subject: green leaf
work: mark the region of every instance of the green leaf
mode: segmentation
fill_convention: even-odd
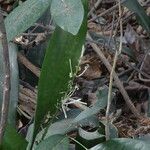
[[[52,136],[57,135],[59,134],[64,135],[72,131],[73,131],[77,130],[77,126],[74,124],[72,124],[73,119],[64,119],[64,120],[57,122],[53,123],[47,130],[46,128],[39,132],[36,137],[35,141],[39,142],[39,140],[40,142],[42,138],[44,133],[45,133],[45,129],[46,131],[46,135],[44,136],[44,140]],[[34,149],[36,146],[36,142],[34,142],[33,147]]]
[[[98,118],[95,117],[95,116],[91,116],[93,117],[89,117],[88,119],[85,119],[79,122],[74,123],[74,119],[64,119],[60,121],[54,123],[49,127],[45,136],[45,138],[46,138],[52,135],[57,134],[65,134],[70,132],[71,131],[77,130],[78,126],[82,126],[83,127],[85,126],[98,127]]]
[[[83,127],[85,123],[85,127],[86,126],[90,125],[88,126],[98,127],[99,125],[99,120],[97,116],[95,115],[93,115],[89,117],[80,121],[81,122],[75,122],[76,125],[77,123],[82,125]],[[67,116],[67,119],[72,119],[72,120],[76,118],[82,111],[81,109],[72,109],[66,112]],[[56,119],[53,119],[53,122],[63,121],[61,120],[66,119],[63,112],[61,114],[56,117]]]
[[[79,142],[87,148],[90,148],[94,146],[99,143],[100,143],[100,141],[104,142],[105,140],[105,135],[100,134],[98,131],[98,130],[91,132],[86,131],[81,128],[79,128],[77,139],[78,143]],[[76,150],[84,150],[82,146],[80,144],[76,144]]]
[[[111,123],[109,123],[109,129],[110,135],[110,139],[117,138],[118,138],[118,131],[116,127]]]
[[[107,103],[108,92],[108,88],[103,88],[105,89],[100,90],[97,95],[98,99],[96,103],[91,107],[86,109],[77,116],[74,120],[74,122],[78,122],[91,116],[96,114],[102,109],[106,107]]]
[[[5,20],[5,23],[7,35],[8,42],[9,41],[13,40],[14,37],[20,34],[26,30],[33,25],[33,23],[37,21],[37,20],[46,10],[50,4],[51,2],[51,0],[27,0],[22,4],[20,5],[16,8],[7,16]]]
[[[86,127],[90,127],[94,128],[99,127],[99,121],[97,116],[92,116],[83,120],[82,120],[79,122],[74,123],[74,119],[76,115],[74,117],[74,112],[71,116],[73,117],[71,118],[72,117],[65,119],[63,119],[53,123],[41,131],[37,134],[35,142],[36,141],[41,141],[42,137],[45,132],[46,129],[46,135],[45,133],[44,139],[45,139],[53,135],[60,134],[66,134],[70,132],[75,131],[77,130],[79,126]],[[30,141],[31,137],[31,135],[33,128],[33,123],[29,128],[27,134],[27,138],[26,136],[27,141]],[[69,110],[68,114],[70,112]],[[33,148],[35,145],[34,143],[34,145]]]
[[[60,121],[55,122],[41,131],[37,134],[35,142],[36,141],[40,141],[45,131],[46,128],[46,133],[44,137],[44,139],[45,139],[53,135],[60,134],[66,134],[70,132],[75,131],[78,129],[78,126],[87,127],[87,126],[89,127],[96,128],[94,127],[99,127],[99,121],[97,117],[96,116],[92,116],[88,118],[76,123],[74,123],[74,119],[72,118],[68,119],[64,119]],[[29,128],[27,135],[27,141],[30,141],[31,137],[31,135],[30,135],[33,128],[33,126],[32,124]]]
[[[69,146],[69,140],[67,136],[63,135],[55,135],[51,136],[48,138],[44,140],[37,146],[36,150],[51,150],[49,149],[54,150],[68,150]]]
[[[18,86],[19,84],[18,69],[17,54],[18,50],[17,46],[13,43],[9,43],[9,56],[10,66],[11,82],[10,98],[9,110],[8,117],[8,123],[13,126],[15,127],[16,125],[16,110],[18,103],[18,92],[19,94]]]
[[[16,130],[9,125],[8,125],[5,132],[3,141],[2,146],[2,150],[26,150],[27,144],[26,140],[16,132]]]
[[[10,99],[9,109],[8,118],[8,123],[13,126],[15,127],[16,123],[16,109],[18,102],[18,81],[19,83],[18,78],[18,70],[17,53],[17,46],[15,44],[11,43],[9,43],[9,52],[10,66],[11,78],[11,82]],[[0,107],[1,109],[2,101],[3,89],[4,73],[3,63],[2,50],[2,46],[0,43]]]
[[[59,101],[59,104],[61,99],[64,95],[65,94],[61,92],[66,92],[68,89],[69,81],[71,80],[69,76],[70,71],[70,65],[69,61],[71,61],[71,66],[74,73],[76,71],[76,67],[78,64],[78,62],[85,39],[87,30],[87,0],[83,0],[82,2],[83,2],[85,10],[85,15],[84,20],[78,34],[75,36],[69,33],[62,30],[61,28],[57,27],[52,36],[50,40],[48,48],[47,48],[43,64],[40,78],[38,88],[38,96],[36,112],[35,117],[35,127],[34,129],[33,140],[39,129],[41,122],[48,111],[50,111],[50,115],[52,116],[56,113],[57,109],[56,106]]]
[[[150,146],[149,142],[145,142],[140,140],[135,140],[127,138],[115,138],[117,139],[110,140],[101,144],[98,145],[90,149],[91,150],[115,150],[113,149],[118,150],[149,150]]]
[[[139,135],[139,137],[135,138],[141,140],[142,140],[146,142],[149,142],[150,140],[150,134],[149,133],[144,135]]]
[[[75,124],[71,124],[73,123],[73,119],[64,119],[61,121],[53,123],[50,127],[49,127],[45,136],[45,138],[47,138],[52,135],[59,134],[65,134],[71,131],[73,131],[77,129],[77,125]]]
[[[109,121],[108,127],[109,125],[109,129],[110,135],[109,134],[110,139],[117,138],[118,138],[118,130],[115,126],[115,125],[110,122]],[[106,125],[106,121],[102,121],[100,122],[104,125],[104,129]]]
[[[93,132],[89,132],[85,130],[84,130],[81,128],[79,128],[79,135],[83,138],[87,140],[92,140],[101,138],[106,136],[105,135],[101,135],[98,131],[99,130],[97,130]]]
[[[130,10],[134,12],[137,16],[141,24],[145,29],[146,30],[150,33],[150,17],[148,16],[147,15],[143,7],[139,4],[137,0],[124,0],[126,1],[122,4],[125,6]]]
[[[51,7],[51,13],[53,18],[57,25],[61,27],[62,29],[71,33],[74,35],[76,35],[78,32],[81,26],[84,16],[84,9],[81,0],[52,0]]]

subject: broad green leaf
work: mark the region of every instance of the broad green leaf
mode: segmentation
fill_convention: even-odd
[[[36,141],[38,141],[36,142],[41,141],[42,138],[44,133],[45,133],[46,130],[46,133],[44,137],[44,139],[46,139],[52,136],[59,134],[64,135],[72,131],[76,131],[77,129],[77,124],[71,124],[73,123],[73,119],[63,119],[63,120],[56,122],[51,125],[50,124],[50,128],[49,126],[47,130],[46,128],[39,132],[36,137],[35,141]],[[34,143],[33,148],[37,147],[36,146],[35,142]]]
[[[26,150],[27,144],[26,140],[20,135],[18,134],[14,128],[9,125],[8,125],[6,129],[2,145],[2,150]]]
[[[89,124],[93,125],[94,127],[99,126],[99,121],[97,117],[98,116],[93,115],[87,119],[82,120],[82,121],[79,123],[84,124],[84,121],[86,125],[89,121]],[[71,109],[68,111],[66,111],[67,119],[74,119],[84,110],[78,109]],[[63,121],[61,120],[66,119],[63,112],[62,112],[54,118],[53,121],[54,122]]]
[[[82,111],[81,109],[76,108],[74,109],[75,108],[71,109],[67,111],[66,110],[67,119],[72,119],[78,116]],[[66,119],[64,115],[64,112],[60,112],[53,120],[53,122],[60,121],[64,119]]]
[[[8,118],[8,122],[9,124],[14,126],[15,128],[16,122],[16,110],[18,102],[18,91],[19,93],[18,87],[19,83],[18,70],[17,53],[17,49],[18,50],[16,45],[12,43],[9,43],[9,56],[10,66],[11,82],[10,98],[9,111]]]
[[[97,116],[92,116],[83,120],[82,120],[79,122],[74,123],[74,118],[78,115],[73,113],[75,112],[71,112],[73,114],[70,117],[70,118],[60,120],[61,116],[60,115],[59,121],[53,123],[41,131],[37,134],[36,139],[35,141],[39,141],[41,140],[43,135],[46,129],[46,135],[45,133],[44,139],[45,139],[53,135],[59,134],[63,134],[63,135],[73,131],[79,130],[78,129],[79,126],[84,127],[88,127],[86,126],[94,128],[99,127],[99,121]],[[28,140],[26,141],[30,141],[31,137],[31,134],[33,129],[33,125],[32,124],[29,128],[26,139]],[[69,113],[71,111],[67,112]],[[34,143],[34,145],[33,148],[35,145]]]
[[[29,125],[26,136],[25,138],[27,142],[30,142],[32,139],[33,132],[34,126],[33,122],[31,125]]]
[[[91,150],[115,150],[113,149],[118,150],[149,150],[150,148],[150,144],[149,142],[145,142],[141,140],[137,140],[126,138],[118,138],[111,140],[98,145],[90,149]]]
[[[122,4],[125,6],[130,10],[134,12],[137,16],[138,18],[136,19],[139,19],[141,25],[150,33],[150,17],[148,16],[147,15],[144,9],[139,3],[137,0],[124,0],[126,1]]]
[[[53,18],[57,25],[61,27],[62,29],[75,35],[77,34],[81,26],[83,20],[84,14],[84,9],[81,0],[52,0],[51,7],[51,13]]]
[[[96,116],[92,116],[79,122],[74,123],[74,118],[67,119],[63,119],[63,120],[52,123],[49,127],[49,124],[47,129],[47,127],[38,133],[38,135],[36,137],[36,141],[40,141],[44,132],[46,128],[46,130],[47,131],[44,137],[44,139],[45,139],[53,135],[60,134],[66,134],[72,131],[76,131],[78,128],[78,126],[86,127],[88,126],[94,128],[99,127],[99,121],[97,117]],[[31,138],[31,132],[33,128],[33,126],[32,124],[29,128],[27,135],[27,140],[28,142]]]
[[[92,128],[97,127],[98,127],[99,123],[98,125],[98,118],[94,117],[96,116],[92,116],[79,122],[74,123],[74,119],[64,119],[60,121],[54,123],[49,127],[45,136],[45,138],[47,138],[52,135],[57,134],[65,134],[78,129],[78,126],[83,126],[81,127],[87,126],[94,127]]]
[[[34,129],[33,140],[39,129],[41,122],[48,111],[50,111],[50,115],[52,116],[56,113],[57,109],[56,106],[58,102],[59,104],[61,99],[64,95],[65,94],[61,92],[66,92],[68,89],[69,81],[71,80],[69,76],[70,71],[71,73],[70,66],[70,61],[71,63],[71,67],[74,73],[76,70],[76,66],[78,65],[78,61],[81,53],[82,47],[84,43],[87,30],[87,0],[82,0],[86,14],[85,12],[85,18],[80,29],[78,34],[75,36],[69,33],[62,30],[61,28],[57,27],[52,36],[50,40],[48,48],[47,48],[43,64],[40,78],[38,88],[38,96],[36,112],[35,117],[35,127]]]
[[[48,138],[44,140],[37,146],[36,150],[68,150],[69,146],[69,140],[67,136],[63,135],[54,135],[52,136],[51,136]]]
[[[146,142],[149,142],[150,140],[150,134],[149,133],[144,135],[139,135],[139,137],[135,138],[141,140],[142,140]]]
[[[107,104],[108,90],[107,88],[102,89],[104,90],[99,91],[97,95],[98,99],[96,103],[92,106],[91,107],[86,109],[77,116],[74,120],[74,122],[78,122],[82,120],[83,119],[85,119],[93,115],[97,114],[100,110],[105,108]]]
[[[57,122],[54,123],[49,127],[45,136],[45,138],[49,138],[47,137],[57,134],[65,134],[71,131],[77,130],[77,124],[71,124],[73,123],[73,119],[64,119],[64,120]]]
[[[10,66],[11,78],[11,82],[10,99],[9,110],[8,119],[8,123],[11,125],[15,127],[16,123],[16,109],[18,102],[18,71],[17,54],[17,46],[15,44],[11,43],[9,43],[9,52]],[[0,107],[1,109],[2,101],[3,88],[4,74],[3,62],[2,51],[2,46],[0,43]]]
[[[33,23],[37,21],[37,20],[46,10],[50,4],[51,2],[51,0],[27,0],[22,4],[20,5],[16,8],[7,16],[5,20],[5,23],[7,35],[8,42],[9,41],[13,40],[14,37],[20,34],[26,30],[33,25]]]
[[[101,142],[104,142],[105,140],[105,135],[100,134],[98,131],[98,130],[91,132],[89,132],[81,128],[79,128],[78,134],[77,138],[76,138],[78,142],[79,142],[87,148],[90,148],[96,145]],[[83,150],[83,148],[80,144],[76,144],[76,150]]]

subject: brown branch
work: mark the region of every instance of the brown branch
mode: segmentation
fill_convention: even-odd
[[[120,0],[118,0],[119,8],[119,15],[120,31],[120,42],[118,51],[116,48],[116,54],[115,52],[114,60],[111,72],[110,73],[110,80],[109,84],[108,99],[106,111],[106,126],[105,128],[106,140],[109,140],[110,139],[110,135],[109,124],[110,123],[109,120],[110,107],[111,105],[112,93],[113,79],[113,75],[115,71],[116,65],[118,58],[119,55],[121,54],[122,48],[123,31],[122,26],[122,17],[121,19],[122,15],[121,4]],[[113,28],[112,29],[113,31]]]
[[[94,4],[94,8],[93,6],[92,8],[88,14],[88,18],[94,11],[95,10],[96,10],[98,6],[99,6],[102,1],[103,0],[96,0],[98,1]]]
[[[124,88],[122,83],[115,72],[113,73],[113,77],[115,81],[115,83],[120,91],[123,97],[126,102],[127,105],[131,111],[135,116],[135,117],[139,118],[143,118],[142,117],[137,110],[133,104],[126,91]],[[107,59],[99,48],[95,43],[90,43],[90,45],[91,45],[93,49],[97,54],[100,58],[108,70],[110,73],[112,69],[112,67],[108,61]],[[88,38],[92,40],[89,34],[88,33]]]
[[[32,72],[38,77],[40,77],[40,69],[34,65],[23,55],[19,52],[18,53],[18,60],[27,68]]]
[[[4,20],[2,15],[0,12],[0,42],[2,45],[2,53],[3,57],[4,75],[3,92],[3,98],[1,111],[0,128],[0,145],[2,142],[2,140],[6,126],[7,122],[8,112],[9,107],[10,93],[10,69],[9,58],[8,45],[7,41],[5,25],[4,24]]]
[[[118,4],[117,4],[112,7],[106,10],[100,14],[94,17],[87,22],[90,22],[95,21],[97,19],[115,10],[118,6]]]

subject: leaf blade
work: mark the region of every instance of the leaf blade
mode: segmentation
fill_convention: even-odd
[[[9,43],[9,52],[10,66],[11,76],[10,80],[11,78],[11,83],[10,98],[9,110],[8,117],[8,123],[13,126],[15,127],[16,123],[16,110],[18,103],[18,99],[19,87],[18,89],[19,81],[19,74],[18,69],[17,54],[18,50],[16,45],[12,43]]]
[[[125,0],[123,4],[125,6],[130,10],[134,12],[135,12],[136,16],[137,15],[140,22],[143,27],[150,33],[150,17],[148,16],[147,15],[144,9],[139,3],[137,0]]]
[[[78,122],[91,116],[96,114],[102,109],[107,106],[107,100],[108,90],[109,89],[105,88],[103,89],[98,93],[98,97],[99,97],[97,101],[92,107],[88,108],[83,111],[74,119],[74,123],[77,122]]]
[[[9,150],[7,149],[12,150],[26,150],[27,145],[27,141],[20,135],[19,135],[13,127],[9,125],[7,125],[6,130],[4,136],[3,142],[2,145],[2,149],[5,150]]]
[[[51,12],[52,16],[54,19],[57,25],[61,27],[64,30],[73,34],[74,35],[76,35],[78,32],[82,23],[84,16],[84,9],[81,0],[75,0],[77,1],[71,0],[53,0],[51,6]]]
[[[78,64],[78,60],[85,40],[87,29],[87,17],[86,19],[87,11],[87,0],[82,0],[86,12],[85,15],[84,20],[80,29],[79,33],[75,36],[69,33],[62,30],[61,28],[57,27],[53,35],[50,40],[49,45],[46,52],[45,58],[43,63],[42,70],[39,82],[38,88],[39,88],[37,104],[35,117],[35,121],[34,123],[35,125],[33,133],[33,141],[40,127],[40,124],[46,114],[50,110],[51,115],[55,114],[57,110],[56,105],[58,101],[57,100],[61,101],[60,100],[62,96],[61,92],[65,92],[68,88],[68,82],[70,81],[69,72],[70,74],[70,69],[69,58],[72,62],[72,66],[74,73],[76,69],[75,66],[79,65]]]
[[[51,1],[52,0],[27,0],[27,1],[20,5],[15,9],[6,17],[5,22],[7,37],[8,41],[14,40],[13,39],[14,37],[20,34],[26,30],[33,25],[33,23],[37,21],[37,20],[44,12],[48,7]]]
[[[69,140],[67,136],[63,135],[54,135],[52,136],[51,136],[48,138],[44,140],[37,146],[36,150],[42,150],[40,149],[44,150],[48,150],[50,149],[57,150],[61,149],[62,150],[67,150],[69,147]]]
[[[115,138],[117,139],[110,140],[101,144],[98,145],[90,149],[91,150],[102,150],[100,149],[107,150],[113,150],[111,149],[120,150],[130,150],[128,149],[137,150],[149,150],[150,144],[148,142],[140,141],[142,140],[137,140],[126,138]]]
[[[10,72],[11,76],[11,79],[10,77],[11,82],[11,86],[12,88],[10,90],[10,97],[8,117],[8,123],[13,126],[15,127],[16,123],[16,109],[18,102],[18,82],[19,84],[18,75],[18,71],[17,54],[17,48],[15,44],[11,43],[8,44],[9,50],[10,67],[11,74]],[[2,99],[3,92],[4,72],[3,63],[2,46],[0,42],[0,55],[1,53],[0,58],[0,109],[2,104],[2,100],[3,98]]]

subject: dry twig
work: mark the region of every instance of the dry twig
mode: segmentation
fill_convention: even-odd
[[[115,83],[120,91],[123,97],[127,104],[127,105],[131,111],[137,118],[141,118],[142,117],[137,110],[133,104],[127,93],[124,88],[122,83],[115,72],[114,71],[113,77],[115,81]],[[108,70],[110,73],[112,69],[112,67],[105,56],[104,55],[98,46],[94,43],[90,43],[90,45],[91,45],[93,49],[97,54],[100,58]],[[87,37],[92,40],[92,39],[88,33]]]
[[[40,77],[40,69],[34,65],[23,55],[19,52],[18,55],[18,60],[26,67],[38,77]]]
[[[94,21],[99,18],[111,12],[117,8],[118,6],[118,4],[114,5],[114,6],[110,8],[98,15],[89,20],[88,22],[90,22]]]
[[[92,14],[95,9],[99,6],[102,1],[103,0],[96,0],[98,1],[94,4],[94,8],[93,6],[92,8],[88,14],[88,17]]]
[[[122,22],[121,14],[122,16],[121,9],[121,4],[120,0],[118,0],[119,2],[118,1],[119,5],[119,14],[120,30],[120,41],[119,50],[116,50],[116,51],[113,64],[112,69],[110,75],[109,90],[108,95],[108,99],[106,113],[106,126],[105,130],[106,134],[106,140],[109,140],[110,139],[109,124],[109,115],[111,102],[112,96],[112,92],[113,78],[115,70],[118,57],[121,53],[122,49],[122,41],[123,37],[122,39],[123,35]]]

